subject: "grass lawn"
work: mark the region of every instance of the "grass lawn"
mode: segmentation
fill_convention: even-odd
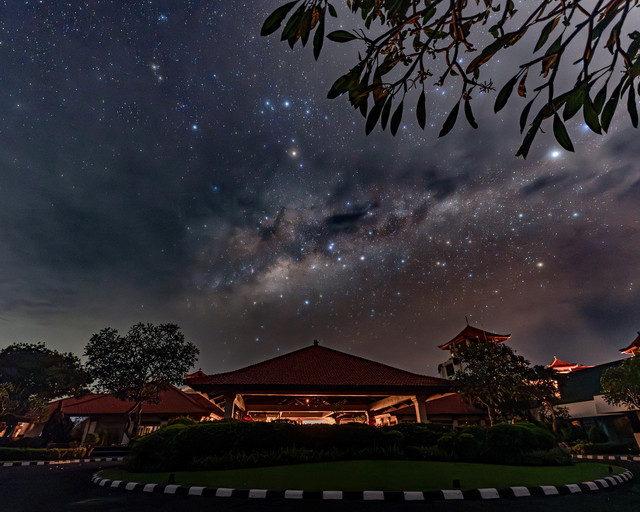
[[[570,466],[554,467],[532,467],[461,463],[413,461],[383,461],[363,460],[306,464],[245,469],[192,472],[175,472],[175,483],[188,486],[224,487],[242,489],[262,489],[337,490],[350,491],[373,490],[396,491],[423,491],[453,488],[452,481],[458,478],[463,489],[470,489],[490,487],[557,485],[595,480],[609,475],[608,465],[597,463],[581,463]],[[132,473],[119,469],[109,469],[101,472],[100,476],[104,478],[145,483],[167,483],[169,473]],[[613,466],[614,475],[623,472],[624,468]]]

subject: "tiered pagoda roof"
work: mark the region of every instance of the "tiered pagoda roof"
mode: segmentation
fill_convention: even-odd
[[[593,367],[593,365],[580,365],[576,363],[569,363],[561,360],[554,356],[553,362],[546,367],[554,370],[559,373],[565,374]]]
[[[640,332],[639,330],[638,335],[635,339],[628,347],[621,349],[620,348],[620,352],[634,356],[639,354],[640,352]]]
[[[512,336],[509,334],[499,334],[488,332],[472,326],[467,325],[461,332],[452,339],[437,347],[443,350],[447,350],[454,346],[471,341],[483,341],[495,343],[500,343],[507,340]]]

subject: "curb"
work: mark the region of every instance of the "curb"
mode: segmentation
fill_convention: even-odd
[[[96,462],[119,461],[123,461],[125,457],[104,457],[100,458],[95,458],[75,459],[51,461],[29,461],[7,462],[0,462],[0,467],[30,466],[43,465],[62,464],[81,463]]]
[[[597,460],[595,461],[604,460],[612,460],[632,462],[636,461],[640,461],[640,456],[624,455],[596,455],[592,454],[586,455],[574,454],[573,457],[577,459],[592,460]]]
[[[212,488],[197,486],[188,487],[171,484],[145,484],[115,480],[103,479],[96,472],[91,479],[94,484],[103,487],[143,492],[196,496],[206,496],[222,498],[265,499],[294,499],[382,501],[426,501],[479,500],[567,495],[584,492],[588,493],[609,490],[632,479],[634,475],[628,470],[623,473],[594,481],[556,486],[510,487],[503,489],[490,488],[466,490],[412,491],[318,491]]]

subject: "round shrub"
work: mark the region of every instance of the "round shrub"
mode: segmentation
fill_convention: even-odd
[[[182,417],[177,417],[169,420],[167,424],[168,425],[180,424],[187,425],[195,425],[196,423],[193,419],[187,416],[180,416]]]
[[[608,441],[608,437],[600,427],[595,425],[589,429],[588,434],[588,438],[589,442],[595,444],[600,443],[604,443]]]
[[[556,446],[555,439],[551,433],[541,428],[529,423],[521,423],[519,424],[498,424],[488,430],[487,435],[487,446],[492,455],[498,458],[503,457],[507,458],[530,452],[537,451],[550,450]]]
[[[441,425],[417,423],[409,422],[411,423],[402,423],[392,426],[384,427],[383,430],[388,431],[397,431],[401,433],[403,437],[403,442],[404,446],[415,446],[420,447],[435,446],[439,438],[443,435],[452,432],[451,428]]]

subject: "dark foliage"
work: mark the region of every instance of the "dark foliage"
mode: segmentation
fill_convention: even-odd
[[[258,422],[250,423],[225,420],[193,425],[175,423],[135,441],[126,465],[133,471],[162,471],[220,469],[338,460],[371,459],[447,460],[458,461],[497,462],[511,464],[567,464],[570,459],[566,454],[557,453],[554,438],[549,432],[532,424],[500,425],[490,429],[479,427],[467,427],[454,430],[444,426],[409,423],[379,428],[359,424],[335,425],[299,425],[279,422],[267,423]]]

